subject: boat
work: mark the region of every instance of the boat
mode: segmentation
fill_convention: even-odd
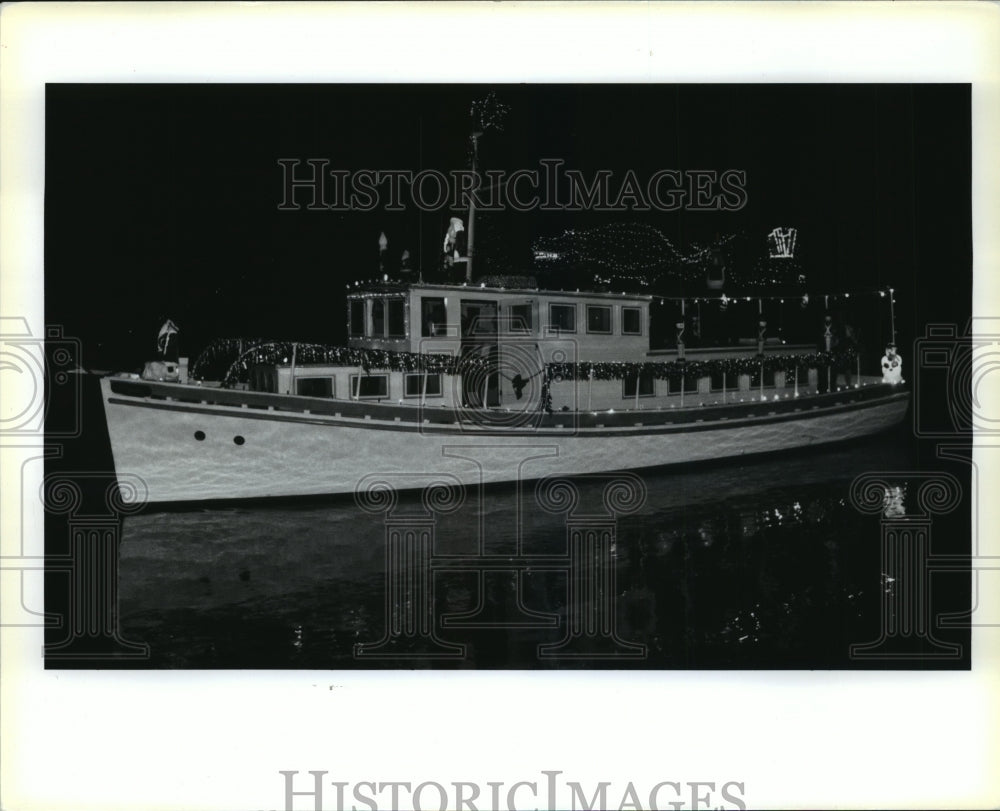
[[[823,445],[878,434],[903,420],[911,397],[907,385],[862,373],[860,357],[836,357],[809,344],[788,344],[767,335],[763,319],[756,339],[725,346],[686,346],[683,321],[677,324],[676,342],[657,350],[650,343],[651,306],[663,297],[629,292],[544,289],[531,277],[489,277],[473,282],[469,273],[464,282],[380,281],[353,286],[346,296],[348,334],[342,346],[323,346],[287,341],[224,339],[209,347],[190,368],[186,360],[149,362],[143,372],[108,375],[100,383],[116,472],[125,498],[156,503],[352,493],[382,480],[394,488],[422,488],[432,481],[455,487],[677,466]],[[228,364],[215,382],[203,378],[207,361]]]

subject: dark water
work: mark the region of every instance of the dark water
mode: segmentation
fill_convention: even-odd
[[[119,566],[120,621],[124,637],[150,645],[148,666],[175,668],[580,668],[839,668],[860,665],[848,656],[849,646],[879,637],[881,593],[887,587],[880,556],[880,516],[863,515],[850,503],[849,484],[860,472],[914,470],[913,450],[899,432],[875,440],[806,454],[772,456],[753,461],[644,475],[646,502],[635,514],[618,516],[608,562],[614,576],[580,602],[570,594],[566,516],[540,509],[533,486],[470,490],[459,511],[434,518],[427,607],[431,633],[411,635],[388,650],[391,658],[356,658],[355,645],[385,638],[393,610],[420,614],[411,591],[396,608],[387,583],[385,516],[365,513],[349,497],[316,502],[149,512],[124,519]],[[593,609],[600,602],[614,621],[616,641],[601,637],[578,640],[577,658],[540,655],[539,648],[563,641],[576,613]],[[481,572],[477,554],[513,557],[520,554],[547,556],[549,565]],[[581,483],[581,505],[601,504],[601,483]],[[395,515],[420,515],[420,497],[403,495]],[[913,667],[921,663],[867,662],[862,667]],[[457,644],[466,648],[453,658],[429,659],[426,653],[455,653]],[[460,616],[472,612],[477,627],[463,627]],[[423,570],[413,561],[403,567],[405,574]],[[948,601],[947,589],[938,588],[938,601]]]
[[[968,494],[969,467],[936,458],[933,446],[920,446],[907,424],[876,438],[833,448],[641,474],[646,496],[637,510],[604,519],[610,544],[581,552],[567,537],[587,523],[540,507],[534,485],[469,489],[457,511],[424,518],[420,496],[403,494],[391,517],[406,527],[422,526],[429,536],[425,556],[387,570],[387,533],[397,526],[382,513],[365,512],[349,497],[141,511],[133,515],[108,514],[106,493],[115,476],[95,377],[81,378],[77,397],[52,401],[47,426],[72,417],[84,428],[46,461],[46,476],[76,483],[83,497],[71,513],[50,503],[46,516],[46,611],[57,619],[46,632],[46,667],[53,668],[806,668],[961,668],[969,665],[968,632],[934,629],[937,639],[962,644],[962,656],[948,659],[909,658],[855,660],[849,646],[876,640],[883,626],[883,598],[894,586],[882,561],[882,515],[861,514],[852,504],[849,485],[861,473],[887,470],[902,489],[901,507],[914,515],[917,471],[951,470]],[[84,603],[98,608],[82,613],[67,565],[80,531],[91,532],[95,525],[111,531],[110,562],[116,600],[85,584]],[[952,571],[932,575],[928,619],[970,607],[969,573]],[[933,518],[931,548],[933,554],[969,554],[968,500],[950,514]],[[579,482],[579,512],[602,512],[603,481]],[[92,635],[73,618],[87,616],[115,630]],[[385,638],[395,617],[401,631],[380,648],[369,647]],[[137,655],[128,642],[148,645],[148,654]],[[567,646],[557,647],[573,630],[583,632]]]

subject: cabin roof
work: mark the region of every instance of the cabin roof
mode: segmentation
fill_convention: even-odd
[[[362,296],[403,294],[410,290],[468,295],[483,294],[514,296],[538,296],[583,299],[599,299],[609,302],[621,301],[640,302],[651,302],[653,296],[630,293],[620,293],[583,290],[570,291],[539,288],[511,287],[513,288],[488,286],[479,283],[463,284],[442,284],[414,282],[408,285],[392,284],[362,286],[348,293],[347,298],[357,298]]]

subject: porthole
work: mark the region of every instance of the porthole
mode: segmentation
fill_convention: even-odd
[[[205,432],[199,430],[194,433],[194,438],[198,441],[203,441],[206,437]]]
[[[241,435],[236,435],[233,440],[236,445],[241,446],[245,443],[245,438]]]

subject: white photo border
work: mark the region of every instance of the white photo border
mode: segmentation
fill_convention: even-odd
[[[980,807],[1000,804],[998,683],[1000,628],[974,628],[972,672],[249,672],[47,671],[43,669],[41,628],[2,628],[2,790],[5,809],[199,809],[284,808],[283,770],[327,770],[328,780],[501,781],[540,780],[542,770],[563,770],[565,779],[651,785],[661,781],[744,781],[748,807]],[[45,84],[52,82],[748,82],[955,82],[972,84],[973,154],[974,314],[1000,316],[1000,161],[1000,7],[986,3],[425,3],[271,4],[168,3],[18,4],[3,6],[0,33],[2,219],[0,316],[25,319],[35,334],[43,334],[43,255]],[[40,539],[41,515],[23,512],[17,491],[0,487],[3,555],[17,555],[20,536]],[[995,516],[983,512],[980,554],[999,555]],[[998,480],[996,465],[978,455],[981,493]],[[19,595],[8,589],[0,595],[7,616]],[[4,482],[21,474],[6,465]]]

